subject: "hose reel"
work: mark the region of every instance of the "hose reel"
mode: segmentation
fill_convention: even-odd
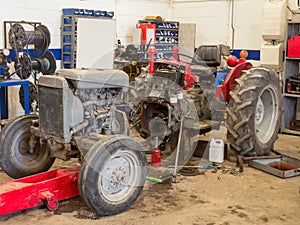
[[[25,31],[24,27],[20,24],[16,23],[11,26],[11,28],[9,31],[9,42],[12,48],[13,48],[18,51],[21,51],[26,46],[31,44],[35,46],[35,49],[40,50],[43,52],[47,50],[51,41],[50,37],[50,33],[47,27],[43,25],[38,25],[40,26],[35,27],[33,31]]]
[[[25,79],[29,78],[33,70],[43,73],[45,75],[49,75],[54,73],[56,69],[56,60],[54,56],[50,51],[46,51],[44,55],[35,59],[31,60],[29,54],[25,52],[20,53],[19,59],[19,63],[15,63],[15,69],[20,77],[21,79]]]
[[[56,69],[56,60],[54,56],[51,52],[47,50],[51,42],[50,33],[47,27],[39,23],[20,21],[21,22],[8,21],[10,28],[7,36],[9,41],[10,46],[12,47],[16,54],[15,63],[15,72],[7,76],[9,77],[13,75],[13,74],[17,73],[21,79],[28,79],[33,72],[42,73],[45,75],[49,75],[54,73]],[[28,53],[29,47],[28,49],[29,44],[33,46],[34,59],[32,59]],[[34,28],[31,30],[25,30],[28,26],[32,26]],[[25,24],[26,26],[21,25]]]

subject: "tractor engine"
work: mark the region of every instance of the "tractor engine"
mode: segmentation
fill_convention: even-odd
[[[119,125],[116,120],[113,120],[115,115],[113,113],[115,109],[112,107],[113,103],[117,101],[117,95],[119,91],[118,89],[110,88],[104,88],[100,89],[77,89],[74,95],[80,99],[83,107],[84,120],[87,125],[84,129],[77,130],[73,127],[73,132],[77,135],[84,135],[92,133],[103,134],[110,134],[113,132],[117,132]]]
[[[39,96],[39,123],[38,132],[40,137],[45,141],[52,150],[52,154],[56,157],[65,159],[66,155],[56,155],[57,150],[73,144],[76,137],[89,136],[93,135],[95,136],[115,134],[129,134],[129,126],[126,113],[118,109],[125,93],[128,89],[129,83],[128,75],[124,72],[116,70],[77,69],[63,70],[56,71],[58,76],[42,76],[39,80],[38,88]]]

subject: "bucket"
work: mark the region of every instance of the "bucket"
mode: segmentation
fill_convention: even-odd
[[[221,139],[212,138],[209,145],[209,161],[212,162],[220,163],[224,162],[224,141]]]

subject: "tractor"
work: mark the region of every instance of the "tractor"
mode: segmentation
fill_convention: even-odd
[[[129,125],[124,103],[124,97],[129,89],[129,77],[125,72],[118,70],[84,69],[64,69],[56,71],[56,75],[44,75],[39,78],[38,85],[38,114],[31,114],[18,117],[6,125],[1,132],[1,165],[3,170],[14,179],[47,171],[53,164],[56,158],[67,160],[76,157],[82,160],[78,181],[79,192],[88,207],[99,215],[111,215],[120,213],[128,209],[137,198],[142,190],[146,178],[147,162],[142,146],[133,138],[129,136]]]
[[[228,51],[224,45],[205,45],[198,48],[193,57],[180,53],[177,48],[174,52],[165,53],[164,59],[154,60],[150,60],[149,73],[148,71],[135,79],[135,88],[131,89],[136,100],[132,118],[137,125],[137,130],[145,136],[150,135],[149,122],[154,117],[165,118],[166,125],[169,129],[168,137],[174,137],[175,145],[177,147],[180,119],[180,110],[176,109],[176,104],[172,104],[167,100],[161,100],[166,98],[162,97],[166,91],[170,92],[170,86],[162,86],[164,83],[161,78],[167,78],[175,83],[184,91],[186,100],[192,101],[197,113],[197,122],[200,135],[218,127],[218,123],[225,123],[227,130],[227,140],[230,145],[231,150],[238,155],[257,156],[266,155],[270,153],[278,136],[281,125],[282,105],[282,97],[279,76],[273,69],[263,66],[255,67],[249,62],[242,58],[236,62],[231,70],[224,81],[219,85],[215,86],[216,72],[221,63],[222,55]],[[161,95],[151,94],[155,88],[160,89]],[[148,54],[155,53],[155,49],[150,49]],[[173,115],[175,111],[179,115]],[[172,139],[167,138],[168,142]]]
[[[1,167],[11,177],[18,178],[46,171],[52,166],[56,158],[67,160],[77,157],[81,163],[78,181],[80,195],[89,208],[99,215],[114,215],[125,211],[135,202],[142,190],[149,170],[157,172],[157,168],[162,168],[162,173],[170,174],[170,168],[164,168],[165,165],[175,165],[175,171],[187,162],[191,157],[199,135],[218,127],[222,121],[227,121],[228,140],[236,154],[261,155],[268,154],[272,148],[280,127],[282,100],[278,75],[272,69],[265,67],[253,67],[248,61],[233,68],[222,85],[216,88],[217,94],[225,100],[220,102],[213,90],[216,69],[220,62],[222,49],[218,46],[202,46],[189,61],[183,58],[187,56],[178,52],[172,53],[173,57],[154,61],[155,48],[149,46],[150,64],[131,85],[128,76],[124,71],[113,69],[65,69],[57,70],[55,75],[43,75],[38,80],[38,109],[36,114],[24,115],[16,118],[3,127],[1,134]],[[155,149],[169,144],[172,152],[164,163],[149,167],[143,144],[130,133],[133,128]]]

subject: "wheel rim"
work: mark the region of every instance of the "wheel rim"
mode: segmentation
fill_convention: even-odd
[[[14,145],[14,152],[15,158],[19,165],[23,167],[26,165],[26,167],[31,166],[29,167],[34,167],[42,163],[44,163],[45,157],[46,159],[48,155],[48,151],[41,151],[41,147],[39,143],[37,143],[35,148],[33,152],[31,154],[29,151],[30,147],[29,143],[30,139],[30,135],[29,131],[26,130],[26,131],[19,133],[12,144],[13,147]]]
[[[124,150],[120,150],[111,156],[109,160],[104,164],[102,176],[99,176],[99,190],[101,190],[104,197],[109,201],[113,202],[117,202],[124,201],[136,187],[139,175],[138,159],[131,152]]]
[[[278,115],[278,98],[277,93],[272,86],[267,86],[261,93],[258,100],[256,107],[255,120],[255,127],[256,135],[259,141],[264,144],[268,142],[272,137],[276,128],[276,123],[273,121],[277,121]]]

